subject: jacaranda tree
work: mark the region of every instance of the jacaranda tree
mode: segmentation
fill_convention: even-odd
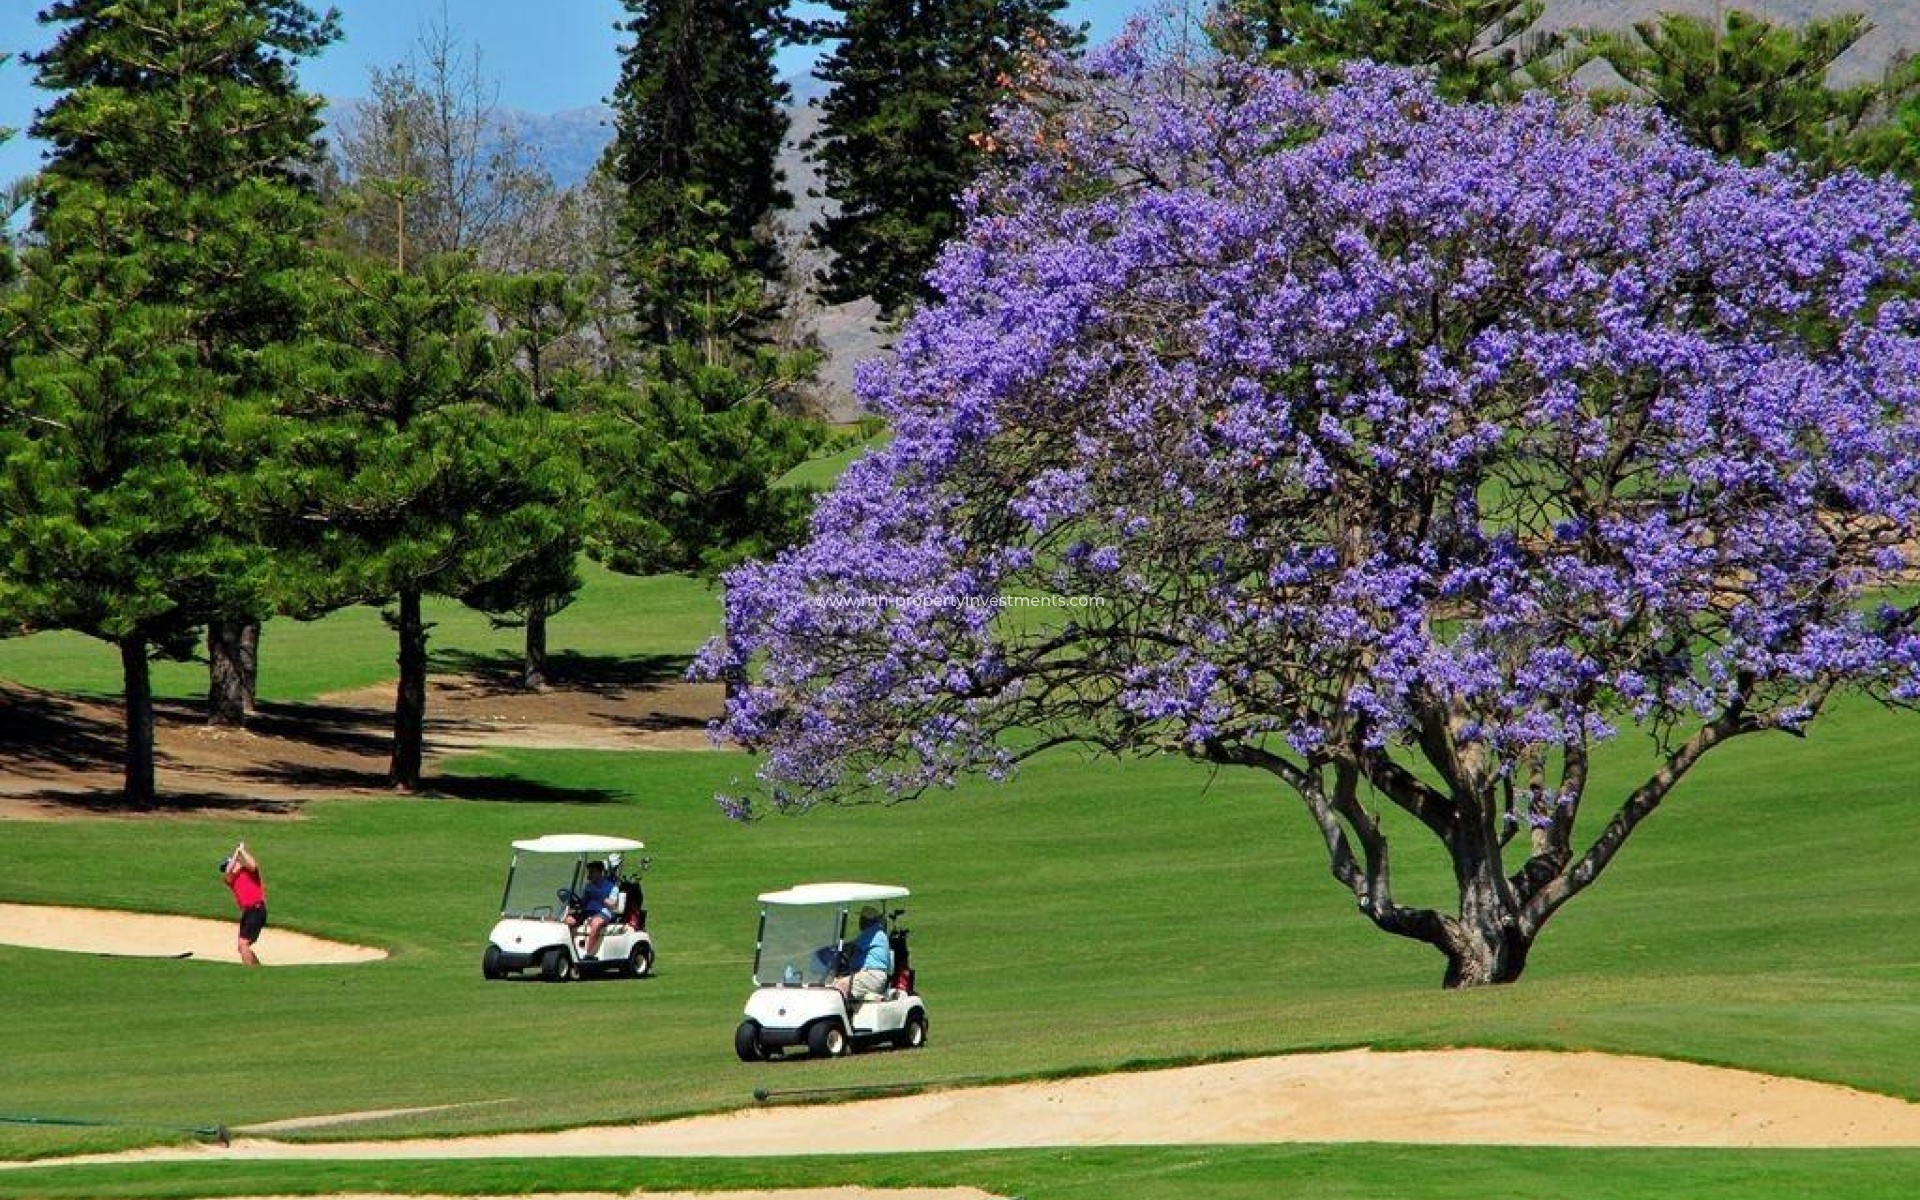
[[[824,498],[803,546],[730,575],[725,634],[703,650],[697,670],[745,678],[721,732],[765,754],[760,792],[777,808],[913,794],[972,770],[998,777],[1047,747],[1076,744],[1115,754],[1166,752],[1263,771],[1304,804],[1323,836],[1333,874],[1377,928],[1436,947],[1450,987],[1514,981],[1548,920],[1596,879],[1704,754],[1748,733],[1804,731],[1842,685],[1895,701],[1920,698],[1920,607],[1876,601],[1920,531],[1920,234],[1902,189],[1848,174],[1813,183],[1785,168],[1726,165],[1640,110],[1596,115],[1537,96],[1510,107],[1451,106],[1411,75],[1360,66],[1327,91],[1239,63],[1155,64],[1125,43],[1056,95],[1076,100],[1010,117],[998,168],[971,194],[967,231],[935,272],[942,297],[904,331],[897,363],[867,369],[861,393],[896,432]],[[1396,897],[1388,831],[1438,842],[1457,880],[1457,907],[1419,908]],[[1629,731],[1652,738],[1658,766],[1624,791],[1590,785],[1595,747]],[[1050,622],[1004,611],[1006,597],[1079,597]]]

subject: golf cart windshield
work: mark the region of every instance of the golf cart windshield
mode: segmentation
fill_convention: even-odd
[[[564,916],[567,906],[559,896],[560,891],[577,891],[583,871],[583,859],[577,855],[522,852],[516,855],[503,902],[502,916],[541,919],[557,919]]]
[[[601,861],[616,880],[627,878],[619,874],[624,855],[644,848],[644,844],[635,840],[597,835],[559,834],[513,841],[514,856],[502,902],[502,916],[557,920],[565,916],[569,903],[567,897],[578,893],[585,887],[586,867],[590,861]],[[644,869],[647,860],[641,859],[638,864]]]
[[[840,945],[846,909],[842,906],[793,906],[769,904],[763,907],[760,949],[755,963],[754,980],[757,986],[814,984],[825,985],[834,975],[834,961]]]

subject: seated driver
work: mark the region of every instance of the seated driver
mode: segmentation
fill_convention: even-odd
[[[606,870],[604,863],[596,860],[588,863],[586,883],[575,897],[575,907],[563,918],[570,929],[585,920],[588,942],[583,956],[586,960],[596,958],[605,927],[613,918],[613,900],[618,890],[618,883]]]
[[[882,997],[886,994],[893,963],[891,946],[880,910],[871,904],[861,910],[859,917],[860,932],[850,946],[849,962],[853,974],[834,979],[834,985],[851,1001]]]

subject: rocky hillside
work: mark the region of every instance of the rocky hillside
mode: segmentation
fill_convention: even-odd
[[[1878,76],[1896,54],[1920,52],[1920,0],[1740,0],[1738,4],[1717,0],[1549,0],[1541,24],[1542,29],[1593,28],[1625,28],[1663,13],[1685,13],[1711,20],[1727,8],[1740,8],[1779,22],[1798,23],[1850,13],[1863,13],[1874,28],[1835,65],[1835,82],[1846,83]]]

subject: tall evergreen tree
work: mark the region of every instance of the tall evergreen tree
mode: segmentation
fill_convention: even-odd
[[[565,534],[557,516],[570,494],[549,461],[529,461],[526,447],[545,445],[547,414],[501,374],[498,343],[486,327],[480,277],[458,256],[428,260],[407,271],[383,264],[342,261],[317,329],[321,340],[304,371],[293,442],[280,457],[291,469],[276,480],[277,505],[302,533],[303,550],[288,573],[317,612],[352,603],[382,603],[397,637],[399,677],[389,781],[398,788],[417,790],[422,774],[429,634],[421,603],[427,594],[456,596],[515,571]]]
[[[1717,22],[1686,14],[1667,14],[1634,24],[1631,32],[1585,31],[1576,39],[1584,56],[1604,59],[1621,77],[1671,118],[1688,137],[1722,155],[1751,165],[1774,153],[1787,152],[1816,168],[1830,168],[1875,155],[1855,142],[1873,120],[1915,95],[1912,70],[1843,88],[1829,86],[1829,69],[1872,27],[1857,13],[1811,21],[1801,26],[1778,24],[1737,9],[1728,9]]]
[[[825,298],[837,303],[869,296],[890,316],[928,295],[923,279],[943,244],[957,231],[959,198],[983,162],[976,140],[989,129],[992,109],[1003,99],[1022,55],[1042,45],[1062,50],[1078,45],[1083,36],[1055,19],[1065,0],[824,0],[836,16],[812,26],[813,35],[836,43],[815,71],[833,88],[823,102],[821,127],[808,144],[820,166],[830,210],[813,228],[813,237],[833,257],[818,281]]]
[[[1276,64],[1317,73],[1332,72],[1343,61],[1361,59],[1432,70],[1438,90],[1449,99],[1478,101],[1510,98],[1523,89],[1556,80],[1565,70],[1559,56],[1564,38],[1534,31],[1545,6],[1543,0],[1229,0],[1217,31],[1227,48],[1261,53]]]
[[[532,428],[542,440],[521,446],[522,457],[545,473],[555,494],[550,542],[515,563],[509,574],[485,580],[460,596],[462,602],[487,614],[497,627],[519,627],[525,632],[520,684],[537,691],[547,686],[548,620],[571,604],[582,582],[577,561],[584,547],[585,505],[591,489],[583,472],[580,431],[591,386],[588,351],[581,345],[589,328],[590,282],[553,272],[496,277],[489,281],[486,298],[502,359],[503,386],[512,393],[512,407],[533,407],[546,414],[546,421]]]
[[[262,350],[299,335],[299,305],[289,279],[308,253],[320,216],[312,178],[320,153],[318,99],[300,90],[293,66],[337,37],[337,20],[294,0],[60,0],[40,18],[60,30],[50,50],[30,56],[40,87],[60,93],[32,127],[53,148],[38,191],[34,217],[54,256],[104,253],[138,266],[114,275],[130,314],[148,303],[170,311],[162,330],[192,357],[205,416],[195,424],[211,433],[191,467],[204,476],[224,537],[245,538],[256,522],[234,480],[249,469],[244,445],[219,431],[243,425],[242,413],[271,405],[270,384],[258,366]],[[253,702],[257,629],[269,606],[256,553],[228,578],[216,581],[208,610],[209,720],[238,725]],[[78,209],[72,222],[59,219],[66,207]]]
[[[298,92],[292,65],[334,37],[334,24],[301,4],[266,0],[62,0],[41,15],[60,30],[49,50],[29,56],[39,86],[58,94],[32,127],[53,149],[35,189],[34,237],[5,346],[8,403],[0,409],[0,556],[8,564],[0,604],[19,622],[77,630],[117,645],[126,679],[126,800],[143,807],[156,799],[148,656],[186,657],[199,626],[257,619],[265,610],[261,554],[242,501],[236,436],[266,402],[257,356],[297,327],[298,308],[283,280],[303,255],[316,210],[300,174],[313,155],[316,102]],[[248,692],[240,687],[209,708],[231,717],[244,708]]]
[[[775,161],[788,128],[790,89],[778,77],[773,57],[789,28],[778,0],[622,0],[630,18],[621,27],[629,35],[613,100],[616,130],[602,167],[623,192],[619,220],[621,266],[633,296],[638,336],[652,344],[720,333],[736,341],[756,336],[776,304],[785,273],[771,217],[792,202]]]
[[[587,546],[595,557],[616,571],[632,574],[680,573],[711,579],[745,559],[770,556],[802,535],[813,494],[805,489],[779,486],[783,476],[834,440],[825,425],[789,416],[774,402],[786,387],[797,386],[804,376],[771,377],[771,388],[747,372],[706,360],[693,345],[680,342],[657,355],[640,386],[598,388],[592,420],[587,427],[588,470],[595,481]],[[804,365],[788,356],[789,368]]]
[[[787,127],[787,86],[778,80],[772,56],[789,31],[780,4],[761,0],[626,0],[630,36],[614,101],[616,133],[601,168],[620,195],[617,273],[631,297],[632,354],[607,386],[594,390],[584,434],[593,486],[590,551],[618,571],[711,574],[721,565],[784,543],[799,532],[793,509],[805,496],[776,488],[779,478],[828,439],[825,429],[788,411],[789,398],[814,369],[812,357],[768,345],[786,277],[771,218],[790,202],[775,160]]]
[[[0,424],[0,612],[20,627],[72,629],[115,645],[123,668],[125,721],[123,788],[127,804],[145,809],[156,801],[149,656],[185,657],[231,580],[246,573],[252,555],[226,528],[210,478],[225,449],[218,414],[203,399],[215,381],[195,362],[183,333],[189,320],[180,307],[142,298],[146,265],[125,252],[121,230],[149,215],[144,198],[108,195],[92,182],[72,182],[41,225],[42,242],[25,254],[23,286],[8,300]]]

